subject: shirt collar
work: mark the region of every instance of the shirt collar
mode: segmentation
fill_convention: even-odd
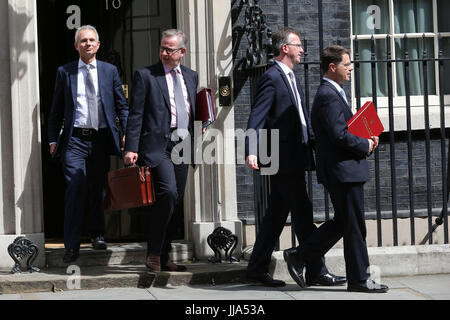
[[[81,58],[80,57],[78,64],[78,68],[82,68],[86,66],[87,64],[83,62]],[[96,69],[97,67],[97,61],[95,58],[92,63],[89,64],[92,66]]]
[[[177,67],[173,68],[171,68],[163,64],[163,67],[166,74],[172,72],[170,71],[175,70],[180,73],[181,73],[181,69],[179,64]]]
[[[338,92],[342,92],[340,91],[343,90],[343,88],[336,82],[326,77],[323,77],[323,80],[325,80],[331,83],[338,91]]]
[[[289,73],[293,72],[293,70],[283,63],[277,60],[274,61],[280,66],[284,73],[285,73],[288,77]]]

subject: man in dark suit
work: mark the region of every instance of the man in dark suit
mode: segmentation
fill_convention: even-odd
[[[290,211],[296,236],[301,242],[316,229],[313,222],[312,205],[306,191],[305,170],[312,170],[314,165],[312,156],[311,145],[314,138],[300,83],[293,73],[294,66],[299,63],[303,50],[301,46],[300,35],[296,30],[289,28],[283,28],[274,33],[272,38],[275,55],[275,64],[262,75],[258,83],[253,105],[248,122],[247,130],[253,131],[257,137],[250,135],[246,142],[246,162],[248,167],[253,170],[259,170],[261,154],[258,158],[257,146],[263,143],[260,130],[265,129],[270,133],[279,132],[278,146],[272,144],[268,147],[272,152],[272,158],[278,157],[279,171],[270,176],[270,187],[269,204],[254,246],[247,270],[247,278],[264,284],[268,286],[282,286],[286,284],[282,281],[273,279],[268,272],[272,252],[285,224]],[[314,284],[334,285],[345,283],[345,278],[335,276],[330,274],[325,266],[323,258],[320,257],[307,265],[307,280]],[[296,269],[290,269],[291,273]]]
[[[325,74],[315,97],[312,109],[312,124],[316,139],[317,174],[318,182],[324,185],[330,194],[334,209],[334,219],[328,221],[323,224],[309,237],[296,248],[287,250],[289,254],[295,257],[294,267],[298,275],[302,274],[303,265],[324,255],[342,236],[344,240],[344,255],[346,266],[346,274],[348,281],[348,291],[367,292],[386,292],[388,288],[369,279],[369,260],[365,238],[366,232],[364,209],[364,183],[369,180],[369,171],[366,159],[378,145],[379,139],[375,136],[370,139],[361,138],[348,132],[347,121],[353,116],[344,91],[342,87],[343,83],[350,80],[352,68],[349,51],[341,46],[332,46],[325,49],[321,54],[321,68]]]
[[[151,271],[185,271],[184,266],[174,264],[169,258],[169,254],[177,220],[174,214],[180,211],[176,208],[183,205],[183,198],[188,172],[188,163],[174,163],[172,152],[177,149],[177,145],[192,143],[196,93],[198,82],[198,76],[196,72],[182,65],[181,60],[186,52],[186,35],[181,31],[172,29],[163,32],[160,49],[160,63],[135,71],[130,104],[130,114],[128,120],[125,147],[125,163],[144,165],[151,167],[152,178],[154,183],[156,202],[149,210],[150,223],[149,228],[146,265]]]
[[[91,26],[82,26],[77,31],[75,37],[75,48],[79,53],[80,59],[60,67],[57,71],[55,88],[48,127],[51,154],[60,153],[66,183],[64,229],[64,237],[65,253],[62,261],[67,263],[75,261],[79,254],[82,221],[85,211],[90,211],[90,230],[94,249],[106,249],[107,245],[104,238],[106,231],[103,204],[103,192],[110,163],[110,155],[120,155],[121,149],[119,138],[119,130],[116,125],[116,116],[118,116],[123,130],[125,130],[128,113],[128,105],[124,95],[118,72],[116,67],[96,59],[96,54],[100,46],[98,34],[95,28]],[[62,127],[62,132],[59,136]]]

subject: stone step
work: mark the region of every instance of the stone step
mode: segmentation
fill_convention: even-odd
[[[163,286],[214,285],[246,282],[245,273],[247,264],[245,262],[213,264],[205,262],[184,263],[187,268],[187,272],[169,272],[151,273],[142,264],[136,265],[126,265],[90,266],[81,267],[73,265],[66,268],[46,268],[37,273],[24,273],[14,274],[0,273],[0,294],[12,294],[42,292],[52,292],[72,290],[92,290],[106,288],[122,288],[126,287],[141,288],[148,288],[152,286]]]
[[[80,256],[74,264],[78,266],[104,266],[127,265],[143,265],[145,261],[147,247],[146,243],[111,243],[106,250],[94,250],[91,245],[82,245],[80,249]],[[172,260],[178,263],[192,261],[194,260],[193,246],[192,242],[181,240],[172,243],[172,250],[170,254]],[[57,245],[46,245],[45,253],[46,261],[46,268],[60,268],[67,267],[67,264],[62,261],[64,253],[64,248]]]

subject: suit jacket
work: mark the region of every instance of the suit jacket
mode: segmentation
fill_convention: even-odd
[[[125,146],[124,150],[139,153],[139,160],[155,168],[160,162],[171,136],[170,126],[171,122],[171,115],[170,98],[163,65],[161,61],[159,63],[136,71],[134,75],[130,103],[130,112],[128,120]],[[191,113],[190,120],[192,129],[195,116],[196,93],[198,84],[198,73],[186,67],[181,65],[180,67],[188,90],[188,94],[191,104]]]
[[[353,115],[350,108],[333,84],[325,80],[323,80],[316,94],[311,112],[312,124],[316,139],[316,150],[317,174],[318,182],[325,185],[330,184],[357,182],[365,182],[369,180],[369,171],[366,157],[369,150],[369,142],[364,138],[358,137],[348,132],[347,122]]]
[[[248,122],[247,129],[255,129],[257,134],[258,146],[260,139],[259,129],[268,129],[268,134],[269,150],[273,149],[270,143],[270,132],[275,129],[279,131],[279,173],[287,173],[314,169],[314,161],[311,146],[314,142],[314,134],[312,130],[308,111],[304,102],[305,100],[302,88],[297,78],[296,80],[298,89],[301,99],[303,111],[307,125],[308,135],[308,144],[302,143],[302,127],[299,113],[294,95],[289,81],[285,74],[279,65],[275,64],[266,71],[261,77],[258,82],[253,104]],[[250,145],[251,139],[246,138],[246,157],[250,154],[254,154],[255,146]]]
[[[48,126],[49,143],[58,141],[58,137],[64,122],[63,131],[58,143],[58,148],[64,154],[68,141],[72,135],[75,119],[75,113],[77,100],[78,78],[78,59],[57,69],[55,88]],[[98,76],[98,84],[102,103],[98,107],[102,107],[104,112],[111,139],[111,147],[110,154],[120,155],[121,151],[119,137],[119,130],[116,124],[116,118],[118,115],[123,132],[125,132],[128,113],[128,105],[124,95],[119,75],[116,67],[108,63],[97,60]]]

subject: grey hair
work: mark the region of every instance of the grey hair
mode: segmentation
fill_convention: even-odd
[[[187,42],[187,37],[183,31],[175,29],[169,29],[162,32],[162,39],[177,36],[179,40],[179,48],[186,48]]]
[[[90,30],[96,33],[97,41],[100,41],[99,35],[95,27],[91,25],[84,25],[77,28],[75,35],[75,42],[76,44],[78,42],[78,38],[81,31],[86,30]]]
[[[272,35],[272,45],[274,56],[276,57],[280,55],[282,46],[289,43],[292,34],[297,35],[300,39],[300,33],[298,30],[288,27],[283,27],[279,29]]]

